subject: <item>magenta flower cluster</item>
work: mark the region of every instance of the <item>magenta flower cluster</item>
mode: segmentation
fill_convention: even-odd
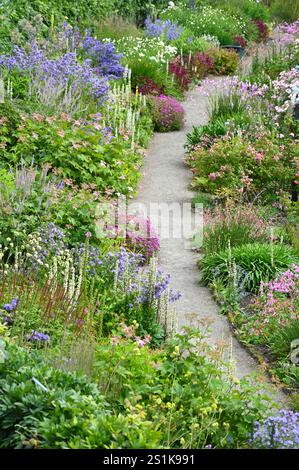
[[[165,132],[170,131],[179,130],[183,127],[184,121],[184,108],[178,101],[171,97],[163,95],[155,96],[151,98],[154,122],[156,130],[161,132]]]

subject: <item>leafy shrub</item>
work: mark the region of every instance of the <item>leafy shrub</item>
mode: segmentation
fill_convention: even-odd
[[[195,208],[197,204],[201,204],[203,205],[205,209],[209,207],[212,207],[214,203],[214,199],[213,196],[212,196],[207,193],[200,193],[200,192],[196,194],[192,200],[192,207]]]
[[[263,420],[268,413],[268,397],[256,392],[259,387],[254,387],[245,379],[238,381],[228,373],[229,368],[212,349],[207,346],[202,335],[197,330],[187,329],[185,334],[177,335],[160,350],[152,351],[146,346],[139,347],[137,342],[130,339],[130,328],[126,327],[125,331],[127,336],[118,342],[113,337],[111,342],[102,343],[96,353],[93,371],[94,381],[80,374],[56,370],[37,353],[30,353],[11,344],[7,344],[6,359],[0,366],[0,416],[1,426],[0,435],[2,448],[192,448],[203,448],[207,446],[222,448],[240,447],[245,444],[256,420]],[[202,389],[200,396],[195,392]],[[102,391],[97,388],[96,381]]]
[[[198,78],[196,79],[200,79],[213,72],[216,70],[213,58],[213,53],[199,52],[194,52],[196,53],[192,54],[190,62],[189,67],[191,70],[192,76]],[[218,56],[218,51],[217,54]]]
[[[166,65],[165,66],[165,70],[160,64],[153,61],[148,60],[147,58],[142,58],[144,59],[138,61],[130,59],[127,63],[132,72],[132,88],[135,89],[145,78],[153,81],[159,89],[163,90],[163,93],[169,96],[177,97],[178,98],[182,97],[182,92],[178,82],[172,80],[171,74],[167,74]]]
[[[266,282],[274,279],[278,272],[282,272],[287,269],[294,263],[298,263],[298,255],[296,251],[290,247],[281,244],[277,245],[253,243],[229,248],[218,253],[213,253],[203,257],[199,262],[203,275],[204,281],[209,284],[217,279],[222,281],[226,286],[233,278],[244,292],[257,292],[260,286],[261,282]]]
[[[22,349],[10,346],[8,348],[8,357],[4,364],[0,364],[0,381],[1,397],[0,401],[1,441],[1,448],[100,448],[115,447],[120,448],[157,447],[159,433],[142,420],[142,431],[140,419],[135,418],[133,423],[128,416],[110,412],[110,408],[105,399],[99,392],[96,384],[89,381],[87,377],[72,373],[68,373],[56,370],[37,356],[30,356],[28,352]]]
[[[213,120],[209,123],[202,126],[193,126],[192,132],[187,134],[187,138],[186,147],[190,150],[194,150],[199,144],[203,147],[208,147],[212,145],[215,139],[220,136],[224,136],[227,131],[227,125],[224,119],[220,118],[216,118],[218,119]]]
[[[110,189],[112,193],[116,191],[123,194],[130,192],[135,188],[139,178],[138,169],[142,157],[139,151],[135,152],[126,133],[116,138],[112,134],[109,128],[104,129],[99,122],[102,118],[98,116],[92,116],[88,122],[73,119],[63,112],[60,117],[54,116],[47,117],[40,114],[34,113],[30,116],[19,115],[16,122],[4,117],[5,125],[0,128],[0,139],[3,144],[0,153],[2,159],[7,165],[20,164],[21,161],[29,166],[33,160],[36,165],[48,164],[57,169],[59,174],[64,178],[69,178],[78,184],[86,183],[96,184],[96,190],[104,192]]]
[[[49,176],[47,167],[39,171],[34,167],[24,167],[17,167],[9,173],[5,170],[0,171],[0,175],[6,175],[0,186],[0,243],[4,244],[6,239],[10,238],[13,244],[21,246],[27,239],[29,235],[48,223],[52,223],[65,230],[67,243],[72,247],[77,243],[81,243],[87,232],[91,233],[92,237],[96,238],[96,224],[99,217],[97,208],[99,203],[106,203],[105,199],[100,196],[94,185],[87,185],[80,189],[72,180],[64,180],[56,176]],[[96,241],[101,245],[102,250],[118,241],[107,238]]]
[[[46,444],[40,432],[40,426],[43,420],[52,417],[53,422],[62,423],[64,418],[69,423],[68,436],[64,436],[69,438],[79,432],[83,423],[89,423],[92,416],[98,416],[103,413],[107,415],[107,405],[97,389],[96,385],[91,383],[87,379],[76,374],[69,374],[53,369],[47,363],[40,360],[37,355],[31,357],[28,351],[12,345],[7,345],[7,357],[4,364],[0,364],[0,387],[1,391],[0,412],[1,429],[0,433],[1,439],[1,448],[7,448],[38,447]]]
[[[224,49],[220,49],[216,51],[211,51],[210,55],[213,62],[213,72],[217,75],[230,75],[235,73],[238,67],[239,61],[238,54],[234,51]]]
[[[201,36],[195,36],[192,30],[184,27],[181,36],[172,42],[172,43],[182,55],[187,55],[191,53],[200,52],[205,52],[212,48],[219,47],[219,42],[217,38],[212,36],[207,35]]]
[[[138,407],[160,432],[160,445],[172,448],[202,448],[208,446],[220,448],[241,447],[247,440],[255,419],[265,412],[265,404],[263,395],[256,395],[255,399],[259,397],[257,402],[253,403],[252,389],[246,379],[242,379],[240,383],[226,373],[227,367],[218,356],[208,347],[202,334],[190,328],[186,328],[185,332],[168,341],[160,351],[150,352],[146,347],[142,347],[137,355],[131,342],[121,340],[115,346],[105,345],[100,348],[96,368],[100,377],[100,381],[106,389],[110,400],[117,401],[134,411]],[[111,379],[109,370],[113,370],[114,374]],[[146,386],[143,380],[146,376]],[[195,393],[200,389],[200,395]],[[233,394],[227,391],[233,389]]]
[[[240,15],[248,17],[250,19],[260,19],[264,21],[269,21],[270,17],[269,10],[265,4],[261,1],[251,0],[216,0],[215,4],[219,3],[226,9],[233,12],[235,15],[237,11]]]
[[[184,121],[184,110],[182,106],[179,102],[172,98],[167,96],[162,95],[160,96],[152,98],[151,103],[154,123],[156,131],[164,132],[178,130],[182,128]]]
[[[250,200],[258,195],[265,200],[275,199],[275,194],[283,189],[290,192],[295,175],[296,170],[292,162],[291,146],[281,147],[273,140],[269,134],[257,135],[254,142],[246,136],[242,137],[238,136],[231,137],[228,133],[223,139],[217,139],[212,146],[208,149],[198,147],[186,157],[186,161],[191,167],[194,174],[194,181],[193,186],[199,189],[213,194],[234,196],[238,194]]]

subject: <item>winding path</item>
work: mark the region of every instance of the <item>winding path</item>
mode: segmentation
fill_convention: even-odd
[[[208,288],[200,284],[200,275],[197,265],[199,255],[186,246],[183,239],[176,238],[161,240],[160,263],[162,270],[171,274],[171,285],[173,289],[178,290],[182,293],[182,299],[177,303],[178,321],[178,327],[191,323],[187,316],[195,317],[200,321],[208,316],[213,322],[211,326],[211,342],[215,344],[225,341],[228,345],[228,349],[236,368],[235,373],[239,377],[258,371],[259,367],[257,363],[236,339],[233,335],[227,318],[219,313],[219,309]],[[156,133],[152,141],[145,164],[144,175],[141,185],[137,202],[145,204],[148,208],[150,202],[167,203],[185,203],[191,201],[193,194],[188,189],[192,177],[191,173],[183,163],[184,149],[184,144],[186,140],[186,134],[191,130],[193,125],[200,125],[208,122],[208,99],[202,92],[199,86],[188,94],[183,104],[186,112],[186,125],[181,131],[166,133]],[[276,401],[284,402],[286,398],[284,394],[272,386]],[[262,373],[262,380],[269,381]],[[225,78],[221,87],[225,85]]]

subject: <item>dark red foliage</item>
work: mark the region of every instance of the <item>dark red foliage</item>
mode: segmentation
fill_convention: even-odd
[[[169,67],[169,72],[175,75],[177,79],[178,82],[183,90],[187,90],[191,82],[191,80],[190,75],[186,66],[181,64],[181,57],[177,57],[172,61],[170,62]]]
[[[256,26],[259,32],[259,38],[261,41],[265,41],[269,36],[269,29],[267,25],[261,20],[252,20],[252,21]]]
[[[243,36],[237,35],[239,36],[235,36],[234,41],[236,44],[244,48],[247,46],[247,42],[245,38]]]
[[[138,84],[139,92],[144,95],[150,95],[159,96],[163,94],[164,92],[163,88],[158,87],[158,85],[151,79],[147,77],[140,77],[138,81]]]
[[[214,66],[214,61],[212,57],[208,54],[203,52],[196,52],[192,55],[190,63],[191,74],[195,76],[197,78],[202,78],[212,71]]]

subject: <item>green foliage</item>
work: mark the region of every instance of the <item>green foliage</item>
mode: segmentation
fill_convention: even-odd
[[[0,366],[0,394],[1,448],[202,448],[208,445],[221,448],[240,447],[245,445],[255,420],[264,417],[267,412],[267,398],[245,379],[238,381],[231,376],[225,363],[206,345],[202,336],[198,331],[188,329],[185,334],[178,335],[160,351],[152,352],[146,347],[140,349],[128,339],[117,345],[102,344],[97,352],[92,381],[85,376],[55,369],[37,353],[30,353],[11,344],[7,344],[7,359]]]
[[[282,147],[266,132],[254,140],[248,136],[241,137],[237,135],[232,137],[228,134],[222,139],[218,138],[209,149],[198,147],[186,157],[187,162],[191,167],[194,174],[193,187],[223,197],[238,197],[241,193],[244,199],[251,200],[258,198],[268,201],[275,200],[275,194],[283,189],[290,193],[296,170],[292,162],[296,146],[292,144]]]
[[[291,343],[295,340],[299,340],[299,319],[297,318],[292,320],[291,320],[281,329],[278,324],[277,327],[270,336],[268,340],[268,344],[271,352],[280,360],[285,360],[289,359],[291,351]]]
[[[73,26],[78,20],[81,27],[91,26],[93,21],[108,17],[114,11],[114,0],[79,0],[75,2],[71,0],[62,0],[58,2],[54,0],[45,1],[35,0],[30,1],[26,0],[5,0],[1,3],[0,12],[1,24],[0,29],[1,49],[7,50],[11,49],[10,38],[18,37],[20,43],[23,43],[35,33],[42,35],[46,33],[47,28],[64,22],[67,19]]]
[[[72,181],[62,182],[60,178],[48,176],[46,170],[39,171],[33,167],[20,167],[8,173],[4,168],[0,172],[0,243],[4,244],[6,239],[10,238],[13,243],[19,246],[26,242],[29,234],[33,233],[41,227],[50,222],[65,230],[66,240],[70,246],[81,243],[84,238],[85,233],[90,232],[95,239],[95,231],[97,219],[97,210],[98,204],[105,201],[99,194],[93,186],[80,189]],[[116,242],[105,238],[97,241],[101,244],[102,250]]]
[[[239,58],[236,52],[224,49],[221,49],[214,52],[212,50],[210,54],[214,63],[213,68],[213,72],[217,75],[230,75],[234,74],[237,70],[239,62]]]
[[[49,438],[44,439],[40,427],[43,422],[47,418],[57,425],[56,433],[58,432],[59,424],[65,422],[64,426],[68,429],[68,438],[77,433],[85,433],[87,428],[82,429],[83,422],[90,424],[89,420],[93,416],[105,415],[107,406],[102,396],[97,390],[96,385],[89,382],[87,378],[75,374],[68,374],[54,369],[36,355],[31,356],[29,352],[8,344],[7,349],[8,355],[6,361],[0,365],[0,388],[1,392],[0,405],[0,416],[1,428],[0,432],[1,448],[29,448],[40,447],[41,443],[46,446]],[[52,438],[54,444],[59,435],[53,432]],[[35,383],[34,379],[40,382],[42,386]],[[65,436],[61,438],[62,444]]]
[[[250,19],[259,19],[265,21],[269,21],[270,17],[269,13],[269,9],[261,1],[251,0],[209,0],[209,3],[214,6],[218,6],[239,15],[248,17]]]
[[[205,215],[207,220],[204,229],[204,236],[203,249],[205,254],[210,254],[227,249],[229,242],[231,246],[240,246],[249,243],[260,242],[266,242],[270,236],[265,220],[262,219],[258,211],[250,206],[242,205],[244,206],[227,206],[223,208],[219,207],[215,208],[214,212]]]
[[[36,165],[48,164],[59,170],[59,174],[64,178],[71,178],[76,184],[89,183],[96,184],[97,190],[103,193],[108,189],[123,194],[128,194],[135,189],[139,180],[138,170],[141,165],[142,156],[139,150],[132,149],[130,140],[120,136],[109,143],[99,135],[97,124],[90,121],[88,126],[81,121],[72,120],[69,116],[49,117],[34,114],[30,116],[19,116],[17,124],[5,117],[5,125],[1,125],[0,138],[3,145],[0,151],[2,162],[8,165],[24,163],[29,166],[33,160]]]
[[[198,144],[205,145],[210,145],[210,143],[213,143],[215,137],[217,137],[225,135],[227,131],[227,124],[223,118],[218,118],[213,120],[209,123],[202,126],[193,126],[192,132],[187,134],[187,141],[186,145],[187,149],[194,149]]]
[[[177,47],[178,52],[181,52],[186,55],[190,53],[199,52],[204,52],[209,50],[217,45],[218,45],[217,38],[210,38],[214,40],[212,41],[207,38],[198,36],[194,36],[192,29],[184,28],[183,27],[183,31],[180,37],[170,43],[176,47]],[[192,38],[192,40],[189,39]]]
[[[297,20],[299,16],[299,0],[274,0],[271,4],[270,10],[271,14],[276,20],[280,21],[293,22]]]
[[[204,208],[205,209],[206,209],[213,206],[214,204],[214,197],[207,193],[198,192],[192,199],[192,207],[195,208],[197,204],[202,204]]]
[[[222,45],[234,44],[234,38],[239,35],[246,36],[249,40],[252,29],[248,26],[249,22],[248,18],[243,18],[237,13],[214,7],[203,5],[199,5],[198,11],[190,9],[189,3],[185,1],[185,5],[178,8],[166,10],[162,15],[163,19],[168,18],[191,30],[194,36],[199,37],[205,35],[210,35],[216,37]]]
[[[147,78],[151,79],[162,90],[165,95],[174,97],[178,98],[182,98],[183,95],[178,83],[174,80],[170,74],[167,74],[166,67],[165,68],[159,64],[149,60],[146,58],[137,61],[135,60],[128,60],[128,66],[132,71],[132,88],[134,89],[139,86],[141,81],[140,79]]]
[[[272,48],[268,49],[265,55],[261,57],[257,55],[253,58],[251,71],[248,78],[252,83],[256,83],[261,85],[264,84],[270,85],[271,81],[277,79],[280,73],[293,67],[295,67],[298,61],[298,54],[292,46],[287,46],[284,48],[278,47],[280,46],[274,44]]]
[[[213,253],[203,257],[200,261],[200,265],[203,275],[203,279],[207,284],[211,284],[216,279],[222,280],[226,286],[233,278],[243,291],[252,292],[257,292],[261,283],[273,280],[277,274],[285,270],[294,263],[298,263],[299,258],[297,252],[289,246],[284,245],[264,244],[254,243],[228,248],[218,253]]]

